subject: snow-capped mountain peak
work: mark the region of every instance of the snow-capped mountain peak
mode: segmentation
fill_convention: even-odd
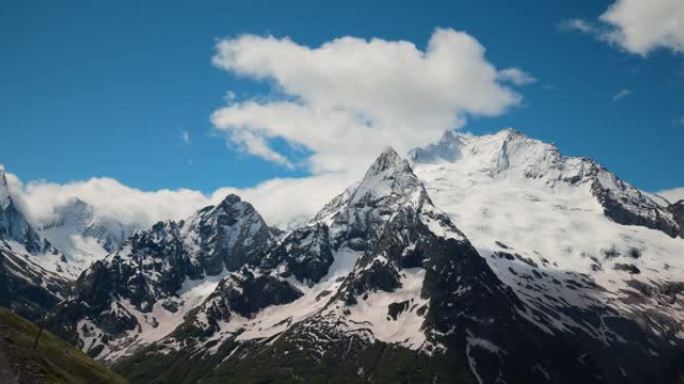
[[[562,170],[560,154],[556,146],[526,137],[521,132],[509,128],[489,135],[477,136],[456,131],[447,131],[438,143],[415,149],[411,151],[409,157],[415,163],[455,162],[453,161],[469,162],[473,171],[485,173],[492,177],[501,177],[506,176],[539,178],[545,176],[552,180],[559,177],[558,173]]]
[[[555,145],[530,138],[518,131],[511,129],[506,129],[493,134],[478,136],[466,133],[454,132],[447,132],[438,143],[411,151],[410,158],[413,164],[424,169],[430,168],[434,170],[441,169],[452,174],[459,173],[464,180],[468,180],[471,184],[484,185],[503,180],[507,183],[532,186],[536,189],[554,191],[560,193],[579,193],[590,194],[603,207],[604,215],[621,224],[638,225],[660,230],[673,237],[684,233],[668,210],[653,200],[644,192],[625,182],[591,159],[580,157],[564,157]]]
[[[79,273],[87,268],[92,263],[102,258],[108,253],[119,247],[126,237],[132,234],[139,227],[134,224],[125,225],[115,219],[99,216],[91,205],[78,198],[73,198],[65,203],[56,207],[52,219],[46,222],[39,228],[41,233],[64,254],[73,266],[78,269]]]
[[[351,186],[324,206],[314,217],[311,222],[324,222],[330,225],[332,220],[335,215],[353,207],[360,208],[366,207],[371,208],[398,209],[398,207],[406,203],[410,203],[418,206],[429,199],[422,184],[415,175],[408,161],[400,157],[393,148],[387,147],[370,166],[361,181]]]
[[[373,163],[368,169],[366,173],[365,178],[371,177],[402,165],[403,161],[404,161],[392,147],[386,147],[376,159]]]
[[[238,195],[230,194],[217,205],[205,207],[189,218],[181,222],[181,235],[187,243],[189,251],[207,262],[205,266],[209,274],[215,275],[225,268],[229,270],[236,270],[247,262],[254,262],[260,255],[260,251],[269,247],[273,240],[273,234],[261,216],[249,202],[243,201]]]

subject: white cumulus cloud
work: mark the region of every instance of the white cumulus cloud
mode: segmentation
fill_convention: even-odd
[[[310,218],[330,200],[354,181],[336,173],[299,178],[280,178],[268,180],[253,187],[246,188],[224,187],[208,194],[189,189],[145,191],[129,187],[111,178],[98,178],[61,184],[43,181],[34,181],[23,183],[15,174],[7,173],[10,195],[34,223],[45,223],[54,218],[56,208],[77,197],[93,206],[96,215],[117,220],[125,224],[132,224],[145,228],[161,220],[175,220],[187,218],[197,210],[211,204],[216,204],[232,192],[253,204],[269,225],[285,226],[293,222],[301,222]]]
[[[631,53],[644,56],[654,50],[661,48],[668,49],[675,53],[684,53],[684,1],[680,0],[617,0],[599,17],[597,23],[580,19],[569,19],[560,24],[563,27],[591,34],[604,41],[614,44]]]
[[[521,96],[509,87],[535,81],[531,76],[516,67],[500,71],[485,58],[485,49],[476,39],[466,33],[448,29],[436,29],[424,50],[407,41],[389,41],[376,38],[368,40],[351,37],[338,38],[316,47],[301,45],[287,38],[246,35],[219,41],[213,61],[215,65],[237,75],[272,84],[281,97],[270,101],[251,100],[231,101],[212,115],[212,122],[216,128],[226,133],[230,141],[252,154],[289,167],[300,165],[270,145],[273,139],[282,139],[288,143],[306,148],[312,152],[305,165],[315,174],[330,172],[357,172],[365,167],[388,144],[402,151],[434,141],[447,129],[461,126],[469,115],[491,116],[500,114],[520,102]]]

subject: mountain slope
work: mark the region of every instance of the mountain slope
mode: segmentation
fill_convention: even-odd
[[[684,263],[680,257],[684,252],[684,239],[672,237],[671,227],[660,228],[658,223],[675,221],[674,216],[637,189],[623,182],[590,160],[561,157],[555,147],[526,137],[517,132],[506,130],[493,135],[477,136],[449,133],[436,145],[414,151],[412,157],[416,171],[434,200],[465,232],[499,278],[512,288],[529,309],[528,318],[550,334],[600,340],[595,349],[587,339],[584,348],[594,348],[607,380],[646,380],[660,369],[676,372],[676,361],[681,361],[684,313]],[[615,208],[612,202],[606,206],[605,195],[621,196],[612,200],[622,205],[616,211],[638,213],[643,220],[660,219],[646,224],[642,221],[626,223],[618,221],[608,211]],[[602,357],[601,349],[612,353]],[[606,189],[597,194],[598,185]]]
[[[219,205],[206,207],[186,220],[156,223],[150,230],[137,232],[104,259],[96,262],[77,279],[74,293],[51,314],[50,321],[57,333],[80,346],[94,356],[113,358],[140,343],[147,343],[164,336],[182,322],[186,312],[198,305],[216,288],[221,278],[261,254],[273,242],[270,230],[252,206],[235,195],[229,195]]]
[[[0,382],[11,384],[28,383],[32,384],[47,383],[82,383],[86,384],[105,383],[126,383],[124,379],[93,360],[72,346],[56,337],[47,331],[43,331],[35,351],[33,347],[38,330],[36,326],[7,310],[0,307]]]
[[[104,256],[108,247],[114,248],[126,233],[115,234],[116,223],[108,223],[95,219],[92,208],[80,200],[76,200],[58,210],[56,219],[48,225],[37,226],[29,220],[22,207],[11,193],[4,168],[0,165],[0,304],[31,320],[36,320],[42,318],[69,294],[69,289],[80,273],[94,261]],[[56,246],[50,240],[55,240]]]
[[[133,234],[138,227],[134,225],[125,225],[115,220],[97,216],[93,207],[79,198],[75,198],[62,205],[57,207],[53,218],[39,226],[40,233],[65,255],[69,262],[78,266],[77,275],[84,270],[94,262],[101,259],[121,245],[126,238]]]
[[[527,260],[551,269],[590,275],[601,286],[612,291],[629,288],[625,282],[634,279],[679,282],[684,271],[684,263],[678,255],[684,254],[684,240],[670,236],[670,231],[642,225],[625,225],[606,213],[605,201],[597,192],[597,184],[613,186],[603,194],[621,195],[619,211],[650,212],[654,216],[676,224],[678,216],[653,201],[644,193],[622,181],[588,159],[561,157],[555,147],[523,136],[519,133],[507,130],[491,135],[479,137],[461,134],[447,134],[439,145],[413,152],[413,160],[417,173],[438,205],[443,209],[463,228],[482,255],[491,260],[489,256],[497,252],[520,254],[514,260],[519,264]],[[508,267],[505,263],[496,268],[504,278]]]
[[[293,230],[263,256],[263,263],[239,270],[224,279],[204,303],[189,313],[184,323],[166,337],[116,362],[116,367],[135,381],[206,382],[236,381],[311,382],[394,382],[408,379],[413,382],[604,382],[676,381],[681,372],[682,344],[641,325],[639,319],[604,303],[603,289],[584,274],[537,266],[534,261],[516,253],[487,253],[484,259],[446,215],[435,208],[427,192],[409,164],[389,149],[373,164],[362,181],[331,201],[308,225]],[[253,287],[270,287],[263,296],[282,298],[246,309],[244,303],[255,300]],[[658,319],[659,330],[671,335],[677,324]],[[544,301],[542,284],[555,285],[560,284]],[[171,364],[178,368],[159,372]],[[526,269],[510,261],[519,261]]]
[[[321,380],[325,377],[349,382],[362,381],[372,377],[394,381],[409,373],[418,380],[433,377],[447,365],[444,357],[429,359],[428,354],[437,347],[438,340],[428,341],[420,326],[428,315],[428,292],[424,298],[421,288],[425,272],[422,265],[439,254],[458,253],[486,268],[460,232],[431,203],[422,185],[414,175],[409,165],[392,150],[386,150],[372,165],[361,182],[336,198],[321,211],[312,222],[286,235],[276,247],[264,256],[264,262],[253,273],[275,280],[284,277],[301,292],[283,305],[255,312],[213,318],[213,332],[206,333],[188,330],[202,330],[205,319],[211,318],[216,302],[209,298],[186,324],[164,340],[118,363],[118,370],[129,372],[135,381],[146,381],[156,362],[183,361],[181,366],[198,368],[180,372],[176,370],[161,374],[168,380],[182,376],[187,383],[199,379],[210,382],[228,379],[249,382],[257,379],[286,381],[296,377],[305,381]],[[465,358],[450,371],[449,377],[475,382]],[[401,355],[405,362],[425,367],[425,371],[409,372],[393,360]],[[323,267],[307,268],[308,263]],[[220,308],[235,309],[230,304]],[[378,364],[388,364],[383,370]]]
[[[444,382],[605,383],[680,382],[684,374],[684,287],[679,205],[659,203],[589,159],[562,157],[554,147],[509,130],[481,137],[448,133],[440,143],[412,152],[410,163],[388,148],[369,168],[363,179],[334,198],[309,222],[275,235],[252,206],[232,194],[217,206],[204,208],[186,220],[160,223],[125,240],[123,245],[80,275],[74,293],[50,316],[51,327],[135,382]]]
[[[28,222],[28,221],[19,208],[10,193],[9,187],[4,167],[0,166],[0,238],[6,241],[12,241],[18,243],[29,253],[44,253],[50,250],[51,246],[45,241],[40,236]]]
[[[67,271],[69,267],[60,252],[56,249],[33,228],[11,194],[9,188],[4,169],[0,165],[0,305],[10,308],[16,312],[30,319],[38,319],[45,315],[63,296],[68,286],[69,282]]]

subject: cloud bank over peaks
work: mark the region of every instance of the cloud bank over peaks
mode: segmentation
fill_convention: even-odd
[[[327,202],[355,181],[342,174],[326,174],[300,178],[278,178],[265,181],[253,187],[246,188],[224,187],[207,194],[192,189],[165,189],[154,191],[145,191],[127,186],[112,178],[93,178],[83,181],[75,181],[62,184],[44,181],[31,181],[24,184],[15,174],[7,173],[8,189],[12,199],[27,216],[30,221],[38,226],[53,220],[58,208],[78,198],[92,206],[96,216],[118,221],[123,224],[146,228],[161,220],[177,220],[187,218],[197,210],[208,205],[215,205],[224,199],[229,193],[235,193],[254,205],[269,225],[283,227],[308,220]]]
[[[215,111],[210,120],[217,129],[226,133],[229,141],[249,153],[290,168],[298,165],[270,144],[275,138],[311,151],[305,165],[314,175],[329,172],[361,172],[385,146],[391,145],[400,152],[437,140],[445,130],[462,126],[468,116],[496,116],[521,103],[521,97],[512,87],[534,82],[534,78],[516,67],[499,70],[485,58],[485,48],[469,34],[451,29],[435,29],[424,51],[409,41],[391,41],[375,38],[369,40],[352,37],[337,38],[314,48],[299,44],[289,39],[270,36],[243,35],[218,41],[213,62],[216,66],[236,75],[271,84],[282,97],[271,101],[252,100],[228,101],[227,106]]]

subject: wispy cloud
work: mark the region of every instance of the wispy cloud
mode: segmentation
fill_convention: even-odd
[[[599,34],[600,28],[590,22],[583,19],[575,18],[567,19],[562,21],[558,24],[558,28],[563,31],[576,31],[588,34]]]
[[[632,94],[632,91],[628,89],[622,89],[616,93],[613,97],[613,101],[618,101]]]
[[[533,83],[538,80],[534,77],[518,68],[513,68],[502,69],[498,74],[498,79],[503,82],[509,82],[515,85],[521,86]]]
[[[186,145],[190,145],[191,141],[190,134],[187,130],[183,130],[182,133],[182,139],[184,144]]]

